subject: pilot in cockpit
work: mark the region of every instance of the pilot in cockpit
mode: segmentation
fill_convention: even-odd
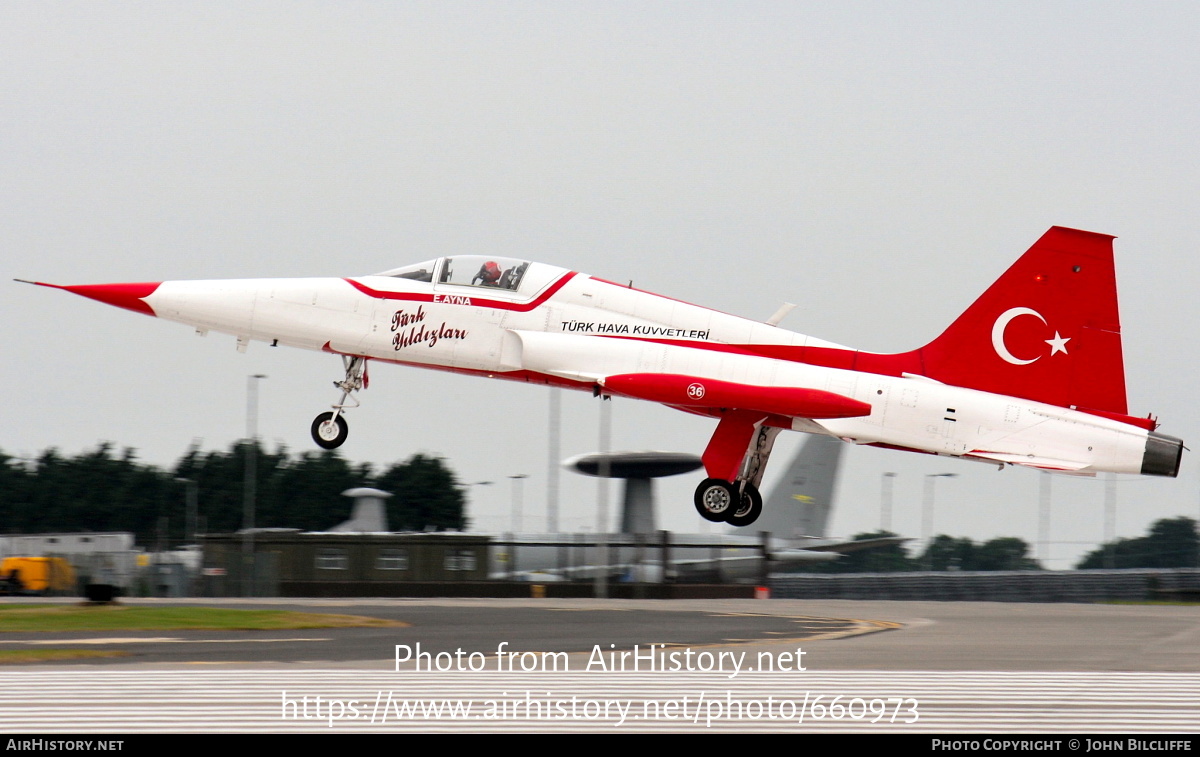
[[[481,267],[479,271],[472,279],[471,284],[474,285],[478,282],[481,286],[497,286],[501,275],[501,270],[498,264],[494,261],[487,261]]]

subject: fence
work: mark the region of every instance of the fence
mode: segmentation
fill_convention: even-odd
[[[1022,602],[1083,602],[1165,600],[1200,600],[1200,568],[1180,569],[1139,569],[1117,570],[956,572],[773,575],[770,582],[774,597],[794,599],[921,600]]]

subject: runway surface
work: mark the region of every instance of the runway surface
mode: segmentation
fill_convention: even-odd
[[[222,606],[265,606],[383,617],[409,624],[404,627],[267,632],[193,632],[4,634],[0,648],[60,647],[121,649],[131,656],[99,662],[8,666],[0,671],[0,730],[11,733],[192,731],[347,732],[386,731],[842,731],[928,733],[1198,733],[1200,727],[1200,607],[915,602],[480,600],[221,601]]]
[[[701,673],[619,674],[578,671],[534,675],[491,672],[470,674],[323,670],[158,671],[105,669],[98,671],[6,672],[0,692],[0,714],[6,730],[26,733],[251,732],[471,732],[770,731],[774,732],[1155,734],[1195,732],[1200,714],[1200,674],[1179,674],[847,672],[726,676]]]

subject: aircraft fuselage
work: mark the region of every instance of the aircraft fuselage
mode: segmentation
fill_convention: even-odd
[[[869,404],[869,416],[813,420],[762,413],[766,425],[831,434],[855,443],[888,445],[917,451],[961,457],[983,450],[996,462],[1057,461],[1084,463],[1078,470],[1140,473],[1143,466],[1148,430],[1092,414],[941,383],[927,379],[839,369],[753,354],[749,346],[799,355],[808,350],[853,352],[842,346],[769,325],[582,275],[564,271],[535,296],[522,298],[489,289],[433,284],[380,276],[347,279],[325,278],[163,282],[145,301],[159,317],[252,340],[495,377],[568,386],[589,391],[614,374],[670,374],[756,386],[812,387]],[[718,416],[720,408],[695,409]]]

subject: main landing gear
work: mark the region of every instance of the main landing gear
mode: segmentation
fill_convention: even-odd
[[[342,414],[345,409],[356,407],[360,404],[351,394],[367,386],[366,357],[343,355],[345,378],[341,381],[334,381],[334,386],[342,390],[342,396],[338,404],[333,405],[333,412],[323,412],[315,418],[311,427],[311,435],[316,444],[325,449],[334,449],[342,445],[348,436],[348,425]],[[352,401],[354,405],[346,405],[347,401]]]
[[[748,526],[755,522],[761,514],[763,507],[762,497],[756,487],[748,482],[731,483],[721,479],[709,478],[700,483],[696,490],[694,501],[698,513],[704,518],[712,522],[725,522],[736,527]]]
[[[758,489],[768,459],[780,428],[763,425],[764,418],[755,413],[733,410],[724,414],[702,458],[709,476],[696,489],[694,501],[698,513],[707,520],[714,522],[725,522],[736,527],[744,527],[753,524],[763,512],[763,501]]]

